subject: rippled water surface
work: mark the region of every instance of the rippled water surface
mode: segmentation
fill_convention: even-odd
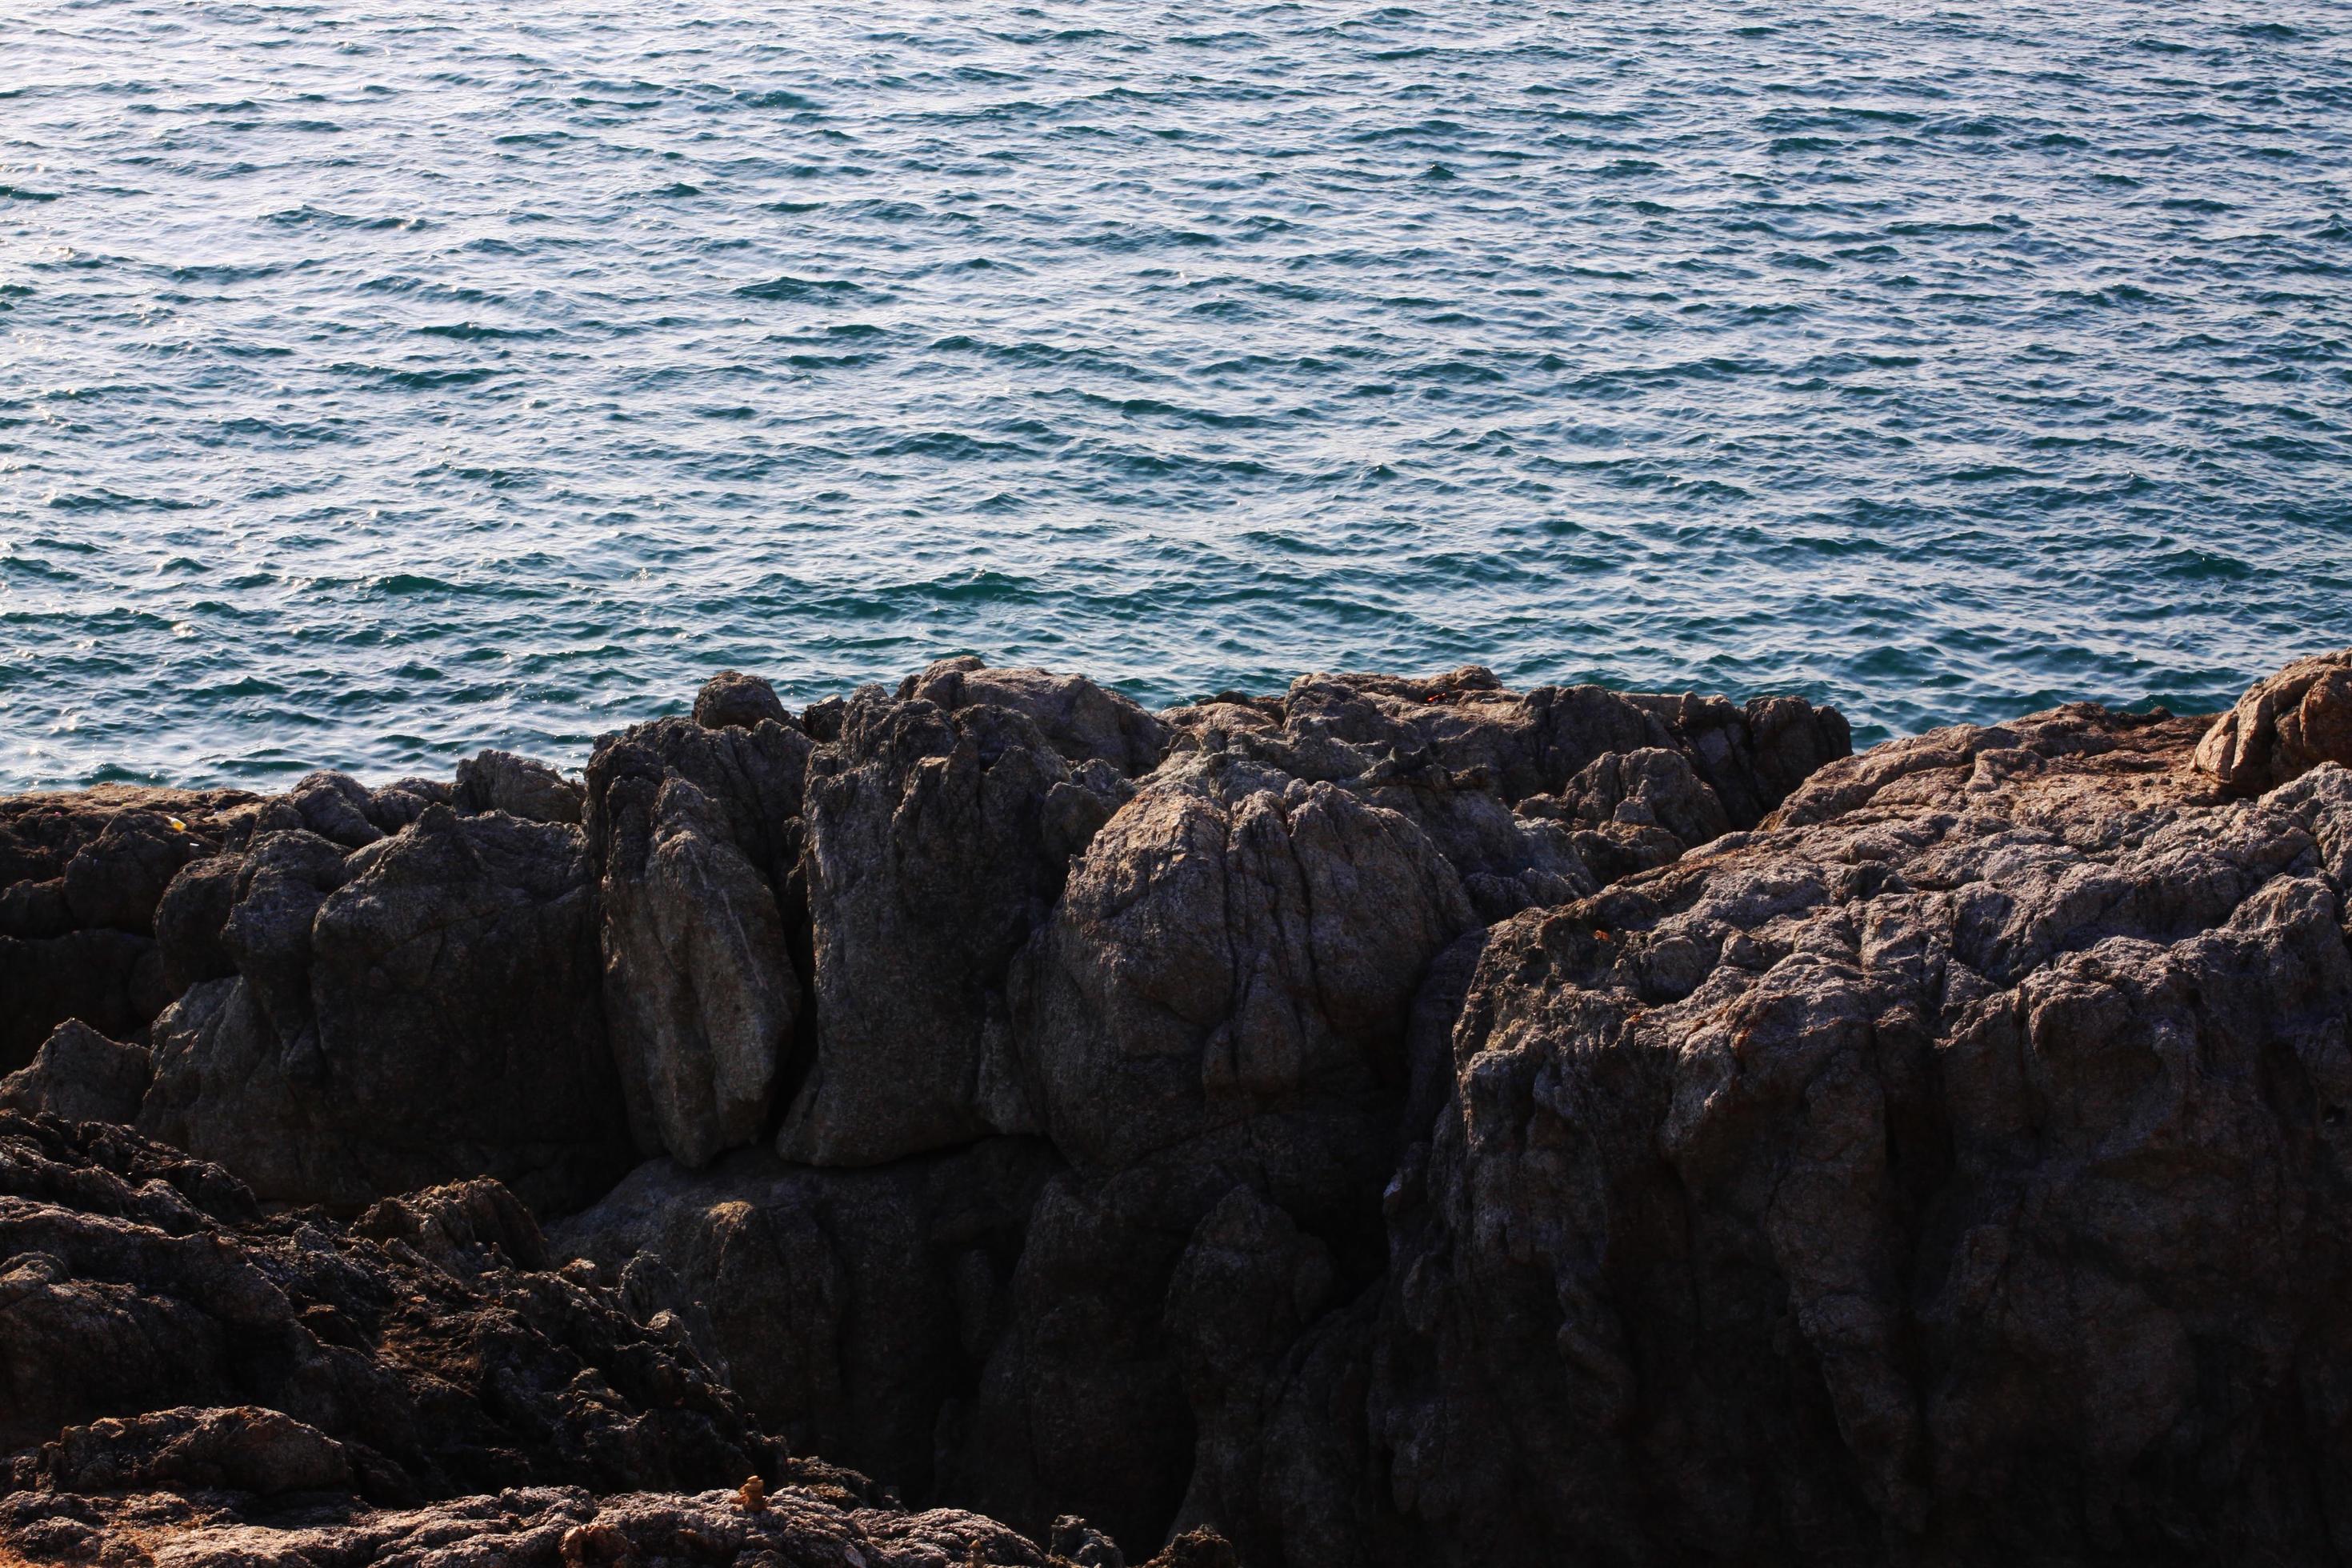
[[[677,705],[717,667],[754,668],[803,699],[960,651],[1089,670],[1154,703],[1321,668],[1492,665],[1504,678],[1811,694],[1845,704],[1864,739],[2075,697],[2212,705],[2293,653],[2352,642],[2352,9],[2307,0],[2262,5],[1419,4],[739,4],[740,0],[265,5],[12,0],[0,25],[0,785],[126,778],[253,781],[325,763],[389,774],[495,742],[576,762],[593,733]]]

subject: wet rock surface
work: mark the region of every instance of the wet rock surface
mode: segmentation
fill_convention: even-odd
[[[11,941],[130,943],[101,974],[113,1021],[45,1022],[0,1089],[24,1197],[79,1215],[0,1235],[0,1319],[24,1310],[48,1350],[0,1354],[26,1393],[0,1550],[133,1563],[162,1530],[194,1561],[373,1562],[458,1547],[517,1561],[1115,1562],[1365,1568],[1403,1564],[2342,1561],[2352,1557],[2351,1172],[2352,808],[2339,654],[2293,665],[2212,721],[2074,707],[1849,752],[1843,721],[1800,700],[1506,689],[1475,666],[1429,679],[1328,675],[1152,715],[1082,679],[959,659],[792,715],[758,678],[729,671],[677,717],[603,739],[583,778],[487,752],[450,784],[324,775],[157,828],[154,799],[0,804]],[[318,1352],[259,1355],[304,1268],[385,1280],[357,1342],[308,1324]],[[520,1372],[446,1376],[405,1427],[321,1372],[373,1356],[387,1387],[474,1346],[500,1311]],[[499,1476],[426,1441],[435,1426],[534,1432]],[[770,1509],[703,1489],[765,1468]],[[557,1397],[549,1362],[533,1333],[578,1361]]]

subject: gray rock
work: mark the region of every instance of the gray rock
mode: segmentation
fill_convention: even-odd
[[[1074,763],[1104,762],[1126,775],[1139,777],[1158,765],[1171,739],[1167,726],[1139,704],[1083,677],[1061,675],[1034,668],[992,668],[978,658],[968,656],[935,663],[901,684],[899,700],[922,700],[952,714],[967,707],[984,704],[1008,710],[1027,718],[1062,756]]]
[[[133,1122],[152,1078],[152,1054],[144,1047],[109,1039],[78,1019],[69,1019],[54,1032],[29,1066],[0,1080],[0,1109],[50,1113],[69,1121]]]
[[[630,1105],[652,1123],[655,1137],[639,1141],[696,1167],[766,1132],[800,1005],[800,989],[773,891],[726,834],[719,814],[689,781],[675,777],[662,785],[647,820],[632,809],[620,812],[604,863],[603,941],[609,1015]]]
[[[365,812],[370,822],[386,834],[396,833],[418,818],[432,805],[457,805],[456,790],[446,782],[405,777],[370,792]]]
[[[1280,1189],[1321,1193],[1332,1169],[1360,1159],[1346,1146],[1381,1147],[1402,1079],[1402,1044],[1410,1006],[1428,962],[1477,921],[1455,871],[1413,823],[1328,784],[1303,784],[1221,752],[1171,765],[1095,837],[1022,969],[1018,1024],[1021,1056],[1054,1143],[1083,1169],[1107,1173],[1158,1153],[1244,1128]]]
[[[1014,1016],[1022,1061],[1050,1139],[1077,1169],[1047,1186],[1008,1289],[1009,1326],[988,1359],[953,1476],[958,1494],[1029,1529],[1071,1508],[1130,1541],[1165,1531],[1181,1506],[1196,1520],[1233,1518],[1219,1489],[1232,1467],[1212,1465],[1188,1504],[1198,1426],[1220,1453],[1233,1426],[1256,1431],[1252,1394],[1192,1378],[1219,1352],[1192,1344],[1191,1304],[1219,1288],[1203,1280],[1174,1288],[1180,1264],[1213,1210],[1267,1215],[1328,1262],[1326,1290],[1347,1295],[1378,1274],[1380,1191],[1391,1170],[1414,1001],[1430,963],[1477,921],[1454,870],[1414,823],[1328,782],[1307,784],[1231,752],[1176,758],[1097,834],[1073,873],[1066,895],[1015,969]],[[1268,1364],[1290,1348],[1286,1340],[1253,1349]]]
[[[1371,1338],[1370,1459],[1400,1516],[1359,1539],[1410,1541],[1418,1562],[1654,1561],[2326,1560],[2352,1544],[2328,1499],[2352,1472],[2352,1424],[2306,1403],[2352,1352],[2337,1302],[2352,1263],[2337,1191],[2348,1175],[2352,991],[2341,855],[2352,820],[2352,773],[2327,768],[2255,803],[2220,805],[2189,765],[2200,724],[2074,707],[1990,730],[1945,731],[1829,767],[1788,800],[1780,830],[1748,836],[1558,910],[1520,915],[1493,931],[1454,1037],[1455,1093],[1426,1149],[1409,1152],[1389,1200],[1391,1262]],[[1295,1510],[1265,1525],[1292,1541],[1312,1522]]]
[[[604,1027],[586,858],[578,830],[495,815],[462,818],[437,805],[397,836],[345,858],[310,834],[270,834],[257,841],[222,941],[237,962],[237,978],[196,984],[154,1026],[157,1081],[140,1116],[142,1131],[227,1166],[271,1199],[357,1209],[385,1194],[485,1173],[509,1183],[534,1206],[563,1211],[601,1193],[626,1164],[626,1127]]]
[[[851,704],[840,739],[814,754],[807,784],[805,873],[814,951],[815,1051],[806,1081],[788,1111],[778,1146],[788,1157],[819,1164],[870,1164],[1032,1127],[1031,1112],[1013,1068],[1003,990],[1011,959],[1054,905],[1071,862],[1131,788],[1105,763],[1070,763],[1024,715],[983,703],[950,714],[925,699],[894,701],[872,695]]]
[[[76,1017],[117,1038],[140,1035],[173,994],[152,939],[160,900],[179,868],[240,846],[260,805],[253,796],[232,791],[194,792],[107,784],[85,791],[0,797],[0,1074],[24,1067],[58,1024]]]
[[[567,780],[548,765],[500,750],[487,750],[458,763],[450,803],[465,813],[499,811],[532,822],[577,825],[583,820],[583,786]],[[408,821],[422,814],[421,810],[408,816]],[[405,814],[405,802],[401,804],[397,808]]]
[[[1576,775],[1562,793],[1579,822],[1659,827],[1676,837],[1685,848],[1707,842],[1730,831],[1730,822],[1717,795],[1697,775],[1685,753],[1667,748],[1649,748],[1635,752],[1604,753]]]
[[[1842,715],[1793,697],[1760,698],[1743,706],[1717,698],[1616,693],[1596,686],[1539,687],[1523,694],[1507,691],[1484,668],[1470,667],[1423,681],[1365,675],[1305,677],[1293,684],[1286,702],[1286,723],[1315,719],[1341,740],[1405,753],[1423,751],[1449,772],[1475,773],[1507,804],[1558,791],[1602,753],[1664,747],[1685,752],[1737,828],[1753,826],[1812,771],[1851,751],[1850,731]]]
[[[204,851],[201,842],[184,826],[173,827],[172,819],[158,812],[131,811],[113,816],[98,835],[77,852],[65,869],[63,891],[68,908],[79,928],[107,927],[145,935],[153,935],[156,910],[168,886],[184,867]]]
[[[807,918],[799,867],[803,784],[811,745],[797,730],[772,721],[713,730],[669,719],[602,741],[589,768],[588,833],[600,879],[603,986],[611,1040],[639,1149],[696,1164],[769,1135],[803,1005]]]
[[[304,776],[288,794],[265,803],[254,820],[256,832],[308,831],[350,849],[359,847],[383,837],[383,831],[368,816],[373,803],[369,790],[346,773],[321,770]]]
[[[520,1485],[709,1486],[768,1467],[772,1457],[740,1405],[687,1350],[652,1334],[593,1284],[519,1267],[537,1240],[519,1205],[481,1189],[413,1194],[400,1207],[415,1226],[379,1222],[373,1236],[309,1215],[266,1220],[250,1194],[218,1169],[114,1127],[35,1120],[0,1110],[0,1496],[131,1489],[343,1490],[390,1504]]]
[[[961,1429],[972,1367],[987,1354],[1005,1324],[1007,1282],[1041,1184],[1061,1163],[1034,1139],[989,1139],[961,1150],[856,1171],[789,1165],[766,1150],[740,1150],[700,1173],[661,1160],[639,1168],[596,1206],[551,1228],[554,1253],[593,1262],[641,1321],[671,1319],[761,1422],[793,1446],[887,1478],[911,1499],[943,1495],[935,1467],[941,1433]]]
[[[200,981],[230,977],[236,972],[235,961],[223,937],[236,902],[238,880],[245,868],[245,857],[226,853],[197,860],[181,869],[166,889],[155,910],[154,927],[165,983],[175,996]]]
[[[767,721],[790,728],[794,724],[770,683],[762,679],[730,669],[709,679],[698,691],[692,710],[693,722],[709,729],[732,727],[751,730]]]

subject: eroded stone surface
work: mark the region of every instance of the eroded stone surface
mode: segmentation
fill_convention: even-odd
[[[269,1199],[357,1209],[384,1194],[484,1173],[511,1184],[534,1205],[561,1212],[604,1192],[628,1164],[627,1136],[602,1011],[591,882],[580,830],[493,814],[462,818],[436,805],[405,829],[352,852],[310,831],[264,833],[246,858],[221,939],[237,974],[194,985],[153,1026],[156,1081],[139,1114],[143,1131],[228,1167]]]
[[[850,703],[838,739],[815,752],[807,783],[805,878],[813,938],[816,1047],[807,1079],[785,1118],[778,1146],[790,1158],[826,1166],[870,1164],[1033,1127],[1034,1116],[1013,1068],[1003,991],[1009,963],[1057,900],[1071,861],[1132,790],[1106,762],[1070,763],[1027,716],[1008,708],[976,702],[950,712],[923,697],[894,701],[874,692]]]
[[[2352,1555],[2352,773],[2332,759],[2337,657],[2299,664],[2251,693],[2221,724],[2077,706],[1843,755],[1842,722],[1802,702],[1503,689],[1483,670],[1440,678],[1312,677],[1278,698],[1224,695],[1139,725],[1109,695],[1066,679],[958,660],[798,719],[729,687],[700,722],[667,719],[607,742],[590,768],[584,837],[499,813],[456,816],[430,785],[348,791],[331,779],[177,873],[152,905],[152,939],[68,900],[62,865],[15,893],[11,919],[151,943],[192,988],[157,1029],[147,1125],[175,1113],[191,1061],[255,1086],[242,1159],[325,1159],[305,1053],[323,1040],[421,1040],[462,1082],[489,1080],[397,958],[427,929],[424,910],[529,938],[531,1012],[501,1014],[502,1039],[587,996],[641,1147],[665,1157],[557,1229],[552,1256],[585,1261],[533,1274],[538,1234],[522,1205],[479,1182],[392,1198],[399,1165],[342,1167],[355,1210],[336,1247],[376,1247],[405,1266],[467,1278],[492,1249],[531,1280],[562,1279],[706,1372],[749,1420],[873,1470],[915,1502],[971,1507],[1096,1568],[1191,1524],[1213,1525],[1264,1568],[1390,1568],[1390,1564],[2328,1561]],[[211,1292],[198,1316],[91,1314],[58,1342],[102,1347],[160,1391],[106,1444],[181,1499],[98,1498],[90,1541],[122,1542],[117,1508],[197,1508],[190,1475],[255,1446],[292,1457],[246,1473],[254,1499],[339,1445],[363,1492],[379,1448],[239,1370],[227,1383],[172,1383],[171,1368],[224,1363],[199,1321],[273,1322],[240,1275],[182,1245],[205,1224],[274,1226],[271,1249],[317,1217],[263,1221],[147,1144],[115,1153],[108,1201],[177,1246],[101,1253],[72,1224],[0,1244],[0,1303],[120,1284],[92,1258],[128,1257],[152,1289]],[[450,1541],[526,1554],[530,1527],[467,1523]],[[223,1504],[218,1528],[281,1531],[283,1502]],[[614,1552],[705,1551],[613,1517]],[[91,1471],[54,1467],[27,1482],[61,1500]],[[68,1505],[8,1515],[64,1542]],[[513,1144],[467,1147],[458,1163],[511,1158]]]
[[[0,1454],[20,1449],[13,1485],[59,1489],[173,1484],[266,1490],[263,1475],[280,1471],[283,1488],[317,1488],[326,1468],[347,1466],[356,1490],[388,1503],[510,1486],[561,1483],[617,1489],[711,1485],[760,1468],[765,1441],[683,1341],[631,1319],[609,1291],[522,1267],[541,1244],[525,1211],[489,1184],[419,1194],[350,1230],[313,1215],[266,1218],[248,1192],[218,1168],[116,1128],[0,1113]],[[284,1420],[200,1414],[252,1407]],[[285,1466],[260,1450],[297,1452]]]
[[[1827,768],[1782,807],[1783,829],[1744,837],[1561,910],[1525,914],[1493,932],[1454,1041],[1457,1091],[1391,1199],[1392,1251],[1368,1410],[1395,1507],[1440,1561],[1823,1560],[1892,1550],[1921,1561],[2329,1559],[2347,1551],[2352,1406],[2310,1396],[2352,1364],[2342,1313],[2352,966],[2344,928],[2352,773],[2325,767],[2254,803],[2223,803],[2189,765],[2200,724],[2080,707],[1993,729],[1946,731]]]

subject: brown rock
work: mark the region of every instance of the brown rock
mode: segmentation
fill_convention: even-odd
[[[2302,659],[2252,687],[2230,711],[2217,719],[2196,750],[2196,765],[2233,795],[2255,795],[2286,783],[2323,762],[2352,765],[2352,649]]]
[[[169,1486],[266,1490],[340,1485],[340,1449],[364,1491],[385,1500],[557,1481],[605,1487],[713,1485],[759,1467],[765,1444],[688,1349],[644,1329],[593,1286],[519,1268],[539,1242],[514,1200],[476,1188],[411,1195],[402,1222],[371,1215],[372,1237],[311,1217],[262,1218],[249,1194],[218,1170],[114,1128],[0,1113],[0,1455],[31,1444],[16,1484],[61,1489]]]
[[[762,722],[771,721],[788,728],[796,727],[772,687],[766,679],[729,669],[709,679],[698,691],[692,710],[693,722],[709,729],[733,727],[754,731]]]
[[[145,1047],[110,1040],[77,1019],[68,1019],[53,1033],[28,1067],[0,1080],[0,1108],[30,1113],[46,1112],[69,1121],[86,1121],[127,1123],[133,1121],[152,1077],[152,1055]]]

